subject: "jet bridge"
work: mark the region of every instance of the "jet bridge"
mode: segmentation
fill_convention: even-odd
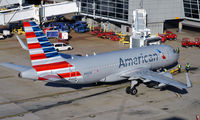
[[[36,22],[40,22],[40,18],[44,18],[42,19],[43,21],[46,17],[60,15],[65,14],[74,13],[78,12],[78,8],[76,4],[76,2],[70,2],[66,1],[68,2],[64,2],[52,4],[42,5],[37,7],[33,5],[27,6],[19,6],[18,8],[14,8],[6,10],[4,10],[0,11],[0,25],[6,25],[6,24],[18,21],[29,19],[35,19]]]
[[[59,15],[73,13],[75,13],[79,11],[76,2],[72,2],[66,1],[67,2],[62,2],[54,4],[50,4],[42,5],[40,9],[40,17],[43,18],[44,21],[46,18],[47,17]]]
[[[39,21],[39,8],[34,6],[35,5],[29,5],[31,6],[20,7],[6,10],[0,11],[0,25],[5,25],[9,23],[23,20],[28,19],[34,18],[37,21]]]
[[[24,0],[0,0],[0,7],[9,6],[15,4],[20,4],[20,5],[26,1]]]

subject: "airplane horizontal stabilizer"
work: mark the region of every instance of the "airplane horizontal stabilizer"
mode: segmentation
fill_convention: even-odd
[[[31,68],[33,67],[20,65],[9,63],[0,63],[0,67],[1,66],[12,69],[18,71],[20,71],[21,72]]]

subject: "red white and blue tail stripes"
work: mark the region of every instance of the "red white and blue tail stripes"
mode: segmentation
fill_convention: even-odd
[[[23,25],[24,25],[24,29],[26,34],[27,42],[29,50],[32,66],[37,72],[39,81],[40,80],[48,80],[48,76],[50,78],[53,76],[57,76],[57,79],[66,79],[76,77],[81,77],[81,75],[79,71],[75,71],[75,70],[74,66],[66,61],[61,57],[47,38],[36,23],[34,22],[24,22]]]

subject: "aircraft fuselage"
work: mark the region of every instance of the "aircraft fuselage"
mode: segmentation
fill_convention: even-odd
[[[112,82],[121,80],[125,79],[122,76],[121,78],[119,73],[121,73],[127,70],[144,67],[144,68],[153,69],[157,69],[159,68],[168,66],[178,61],[178,54],[174,52],[174,49],[169,46],[165,45],[157,45],[155,46],[151,46],[138,48],[123,50],[105,53],[100,54],[96,55],[81,57],[80,58],[67,60],[69,62],[74,65],[76,70],[80,71],[82,77],[78,77],[70,80],[73,83],[77,83],[81,84],[88,83],[92,83],[101,81],[106,82]]]

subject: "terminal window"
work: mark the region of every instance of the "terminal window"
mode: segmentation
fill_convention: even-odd
[[[200,9],[200,0],[183,0],[184,2],[184,7],[185,17],[191,18],[194,19],[199,19]]]
[[[81,12],[86,14],[105,17],[115,19],[124,21],[128,21],[128,8],[129,8],[128,6],[129,0],[105,0],[107,1],[103,0],[77,0],[77,2],[80,2]]]

